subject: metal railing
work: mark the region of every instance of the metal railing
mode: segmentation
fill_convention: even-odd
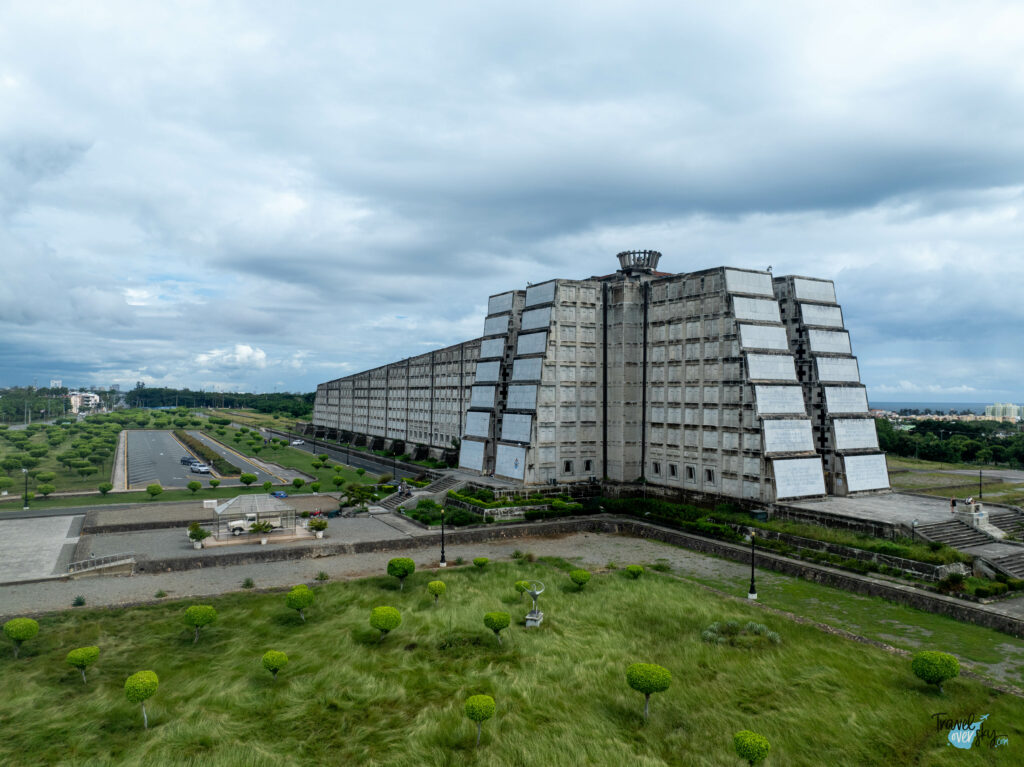
[[[115,564],[125,562],[135,562],[135,556],[134,552],[126,552],[96,557],[92,557],[86,560],[71,563],[67,566],[69,574],[76,573],[96,568],[109,566]]]

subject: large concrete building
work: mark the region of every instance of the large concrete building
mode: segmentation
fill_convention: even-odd
[[[672,275],[657,271],[660,254],[654,251],[621,252],[617,272],[582,280],[554,280],[491,296],[481,338],[319,385],[313,423],[328,436],[369,441],[381,446],[398,441],[438,456],[459,444],[458,465],[463,469],[530,485],[587,481],[645,482],[680,490],[714,494],[759,502],[889,490],[888,476],[832,281],[723,267]]]

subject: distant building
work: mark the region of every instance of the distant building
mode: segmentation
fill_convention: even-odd
[[[110,391],[120,391],[120,385],[115,383],[116,384],[111,384],[109,388]]]
[[[1024,418],[1024,407],[1007,403],[997,403],[985,407],[985,415],[1002,419],[1007,418],[1017,419]]]
[[[721,267],[677,275],[656,271],[661,254],[652,250],[619,253],[619,271],[583,280],[558,279],[491,296],[481,338],[319,385],[313,419],[318,432],[380,449],[400,443],[405,453],[417,443],[438,454],[458,439],[460,468],[532,485],[590,481],[645,482],[671,488],[759,502],[889,490],[888,474],[832,281]]]
[[[62,379],[50,379],[49,386],[50,389],[58,389],[62,388]]]
[[[69,396],[72,412],[76,414],[83,410],[94,410],[99,406],[101,401],[99,395],[89,392],[78,391],[69,393]]]

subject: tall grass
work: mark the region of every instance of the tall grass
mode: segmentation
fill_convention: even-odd
[[[78,611],[43,617],[39,636],[24,646],[21,659],[1,653],[0,764],[9,765],[523,765],[737,765],[730,738],[737,729],[757,730],[772,742],[771,765],[1018,764],[1024,740],[1024,703],[963,678],[948,683],[942,697],[912,676],[908,661],[708,594],[699,587],[649,573],[635,582],[620,571],[598,574],[579,592],[554,560],[414,574],[402,592],[388,576],[315,586],[317,597],[303,624],[279,594],[234,594],[213,601],[220,618],[204,630],[197,645],[180,617],[188,602],[99,611]],[[1010,747],[966,753],[947,746],[930,715],[939,712],[989,714],[988,725],[1009,736]],[[708,645],[699,636],[708,623],[731,618],[764,622],[784,638],[779,647],[754,651]],[[633,661],[659,662],[673,673],[672,687],[652,698],[650,723],[643,722],[643,698],[625,685],[624,668]],[[150,731],[143,731],[138,707],[123,698],[124,678],[147,667],[160,675],[160,689],[149,701]],[[482,746],[474,750],[475,728],[461,713],[466,696],[486,692],[498,702],[497,716],[484,724]],[[522,619],[529,606],[512,587],[522,577],[547,583],[541,602],[546,618],[540,629],[525,630]],[[86,684],[63,659],[69,648],[97,643],[103,651]],[[403,624],[382,640],[367,622],[370,609],[384,603],[402,610]],[[490,609],[513,613],[512,633],[501,647],[481,620]],[[275,682],[259,663],[267,649],[285,650],[292,660]],[[448,592],[435,607],[425,583],[439,576],[448,583]]]

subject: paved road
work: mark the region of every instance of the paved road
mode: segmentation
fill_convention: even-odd
[[[411,472],[396,467],[389,463],[389,459],[377,456],[375,460],[368,459],[357,451],[348,451],[327,445],[318,440],[316,444],[316,454],[328,454],[332,460],[356,468],[362,468],[374,474],[390,473],[399,478],[415,478],[419,472]],[[304,444],[293,448],[311,453],[313,452],[313,446],[310,440],[304,438]]]
[[[192,479],[206,483],[212,476],[221,479],[222,486],[241,485],[237,478],[223,477],[215,472],[208,475],[191,472],[189,466],[181,464],[180,459],[185,455],[196,457],[193,451],[181,444],[170,431],[133,431],[127,431],[126,439],[127,457],[126,456],[128,489],[144,489],[148,484],[157,483],[166,488],[185,488]],[[259,483],[269,480],[276,483],[284,481],[249,462],[233,451],[225,449],[204,437],[200,437],[201,441],[244,471],[257,474]]]
[[[243,472],[256,474],[258,479],[255,484],[259,485],[268,480],[276,484],[288,481],[285,477],[269,471],[258,462],[247,458],[240,453],[222,444],[202,433],[197,431],[188,431],[189,436],[197,439],[219,455],[240,468]]]

